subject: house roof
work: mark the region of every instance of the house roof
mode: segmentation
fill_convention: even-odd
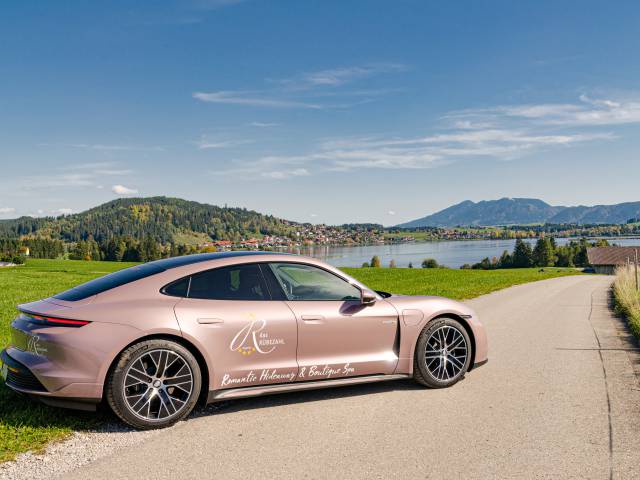
[[[634,262],[635,258],[635,251],[638,250],[638,255],[640,259],[640,246],[636,247],[596,247],[587,249],[588,260],[591,265],[622,265],[628,262]]]

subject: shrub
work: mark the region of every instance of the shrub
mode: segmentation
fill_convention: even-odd
[[[395,260],[391,259],[393,260],[390,261],[389,268],[396,268],[397,266]]]
[[[426,258],[428,259],[424,259],[422,263],[422,268],[439,268],[439,265],[435,259],[431,258]]]
[[[369,268],[370,266],[368,262],[363,262],[363,265],[362,263],[361,268]]]
[[[614,284],[614,294],[616,311],[625,316],[629,324],[631,330],[636,337],[640,339],[640,291],[636,289],[635,269],[633,265],[620,267],[616,271],[616,278]]]
[[[378,268],[381,266],[381,262],[380,259],[377,255],[372,257],[370,264],[371,267]]]

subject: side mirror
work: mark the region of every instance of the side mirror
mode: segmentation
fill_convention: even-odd
[[[364,305],[372,305],[376,302],[377,298],[377,297],[376,293],[370,290],[365,289],[361,289],[361,304]]]

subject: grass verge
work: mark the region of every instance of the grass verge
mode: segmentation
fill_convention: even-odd
[[[17,395],[5,386],[0,379],[0,462],[11,460],[18,453],[29,450],[38,451],[44,448],[51,441],[63,439],[75,430],[91,428],[97,425],[101,420],[99,415],[52,408]],[[8,268],[0,268],[0,346],[4,347],[8,343],[10,334],[10,323],[17,313],[15,305],[43,298],[94,278],[131,265],[105,262],[29,260],[26,265]]]
[[[433,269],[377,268],[342,268],[345,272],[373,289],[394,293],[412,295],[432,295],[443,296],[459,300],[472,298],[515,285],[557,277],[580,274],[580,270],[550,267],[542,269],[535,268],[513,269],[479,270]]]
[[[415,295],[440,295],[458,299],[470,298],[513,285],[560,276],[576,274],[576,270],[566,270],[551,268],[540,271],[536,269],[481,271],[438,269],[429,269],[345,268],[344,271],[373,288],[397,293]],[[78,412],[52,408],[16,395],[0,381],[0,462],[11,460],[17,454],[28,450],[41,451],[49,442],[63,439],[75,430],[85,430],[97,426],[104,421],[104,415]],[[9,342],[11,320],[16,316],[15,305],[43,298],[94,278],[131,265],[126,263],[42,260],[30,260],[23,266],[0,269],[0,347]]]
[[[614,284],[614,298],[616,311],[627,319],[630,329],[636,338],[640,340],[640,291],[636,289],[636,274],[633,266],[625,266],[616,269],[616,278]]]

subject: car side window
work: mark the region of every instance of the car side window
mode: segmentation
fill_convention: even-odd
[[[360,290],[343,279],[334,274],[320,268],[311,265],[292,263],[271,263],[269,265],[288,300],[335,301],[360,300]]]
[[[186,277],[179,280],[173,282],[169,284],[162,288],[161,293],[171,296],[180,297],[187,297],[189,288],[190,277]]]
[[[255,264],[241,264],[209,270],[192,275],[188,294],[188,298],[219,300],[269,300],[269,294],[259,266]]]

